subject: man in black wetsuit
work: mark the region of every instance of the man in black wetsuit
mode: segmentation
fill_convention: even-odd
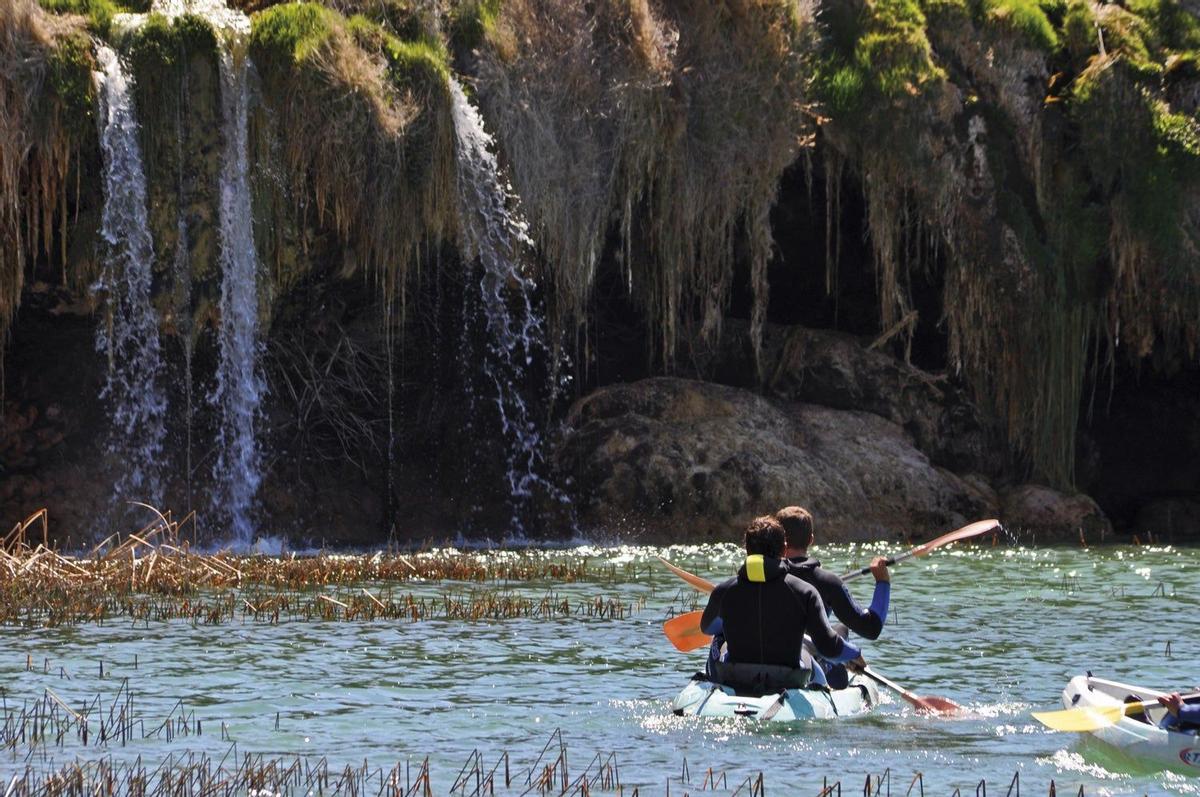
[[[701,630],[710,634],[723,633],[727,648],[726,661],[713,663],[713,674],[719,680],[736,688],[763,693],[806,685],[812,665],[802,645],[806,631],[822,657],[857,669],[866,666],[859,650],[841,637],[830,627],[819,595],[814,588],[789,573],[787,563],[782,560],[785,532],[779,521],[769,515],[752,520],[745,533],[746,560],[736,576],[718,585],[711,594],[701,620]]]
[[[774,516],[785,529],[785,544],[784,555],[790,573],[814,587],[820,595],[825,606],[851,631],[869,640],[874,640],[879,637],[886,619],[890,596],[890,576],[885,556],[875,557],[870,565],[876,584],[870,607],[864,610],[856,603],[839,576],[820,567],[820,562],[808,556],[807,550],[814,540],[814,526],[811,514],[800,506],[790,506],[777,511]],[[825,670],[831,686],[838,688],[845,685],[846,676],[843,667],[830,667]]]

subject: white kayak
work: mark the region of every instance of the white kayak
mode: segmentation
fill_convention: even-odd
[[[1200,775],[1200,737],[1190,732],[1169,731],[1158,726],[1167,711],[1164,707],[1155,706],[1147,709],[1144,714],[1123,716],[1116,724],[1090,731],[1092,735],[1138,764],[1170,769],[1187,774]],[[1168,693],[1083,675],[1071,679],[1062,694],[1064,706],[1069,709],[1090,707],[1107,708],[1123,705],[1127,699],[1151,700]],[[1149,718],[1147,723],[1138,717]]]
[[[807,719],[825,719],[859,714],[867,711],[879,703],[878,690],[873,682],[858,675],[851,675],[847,689],[831,690],[815,686],[790,689],[760,697],[737,695],[732,687],[719,685],[697,674],[672,702],[672,711],[678,715],[694,715],[710,717],[745,717],[768,721],[789,721]]]

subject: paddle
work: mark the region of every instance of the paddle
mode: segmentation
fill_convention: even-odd
[[[994,519],[975,522],[915,547],[907,552],[888,558],[886,563],[891,566],[912,558],[922,556],[938,548],[952,543],[984,534],[1001,528],[999,521]],[[671,571],[699,591],[710,594],[715,587],[712,582],[676,566],[662,556],[658,556],[659,560]],[[843,582],[871,573],[870,567],[864,567],[841,576]]]
[[[948,713],[961,711],[962,707],[950,699],[937,696],[919,696],[876,672],[869,667],[863,667],[860,672],[880,684],[896,692],[919,711],[926,713]]]
[[[1032,716],[1047,727],[1055,731],[1086,732],[1100,729],[1114,725],[1125,715],[1142,713],[1146,708],[1159,705],[1157,698],[1145,701],[1133,702],[1110,706],[1086,706],[1047,712],[1032,712]],[[1182,696],[1184,700],[1200,698],[1200,692]]]
[[[679,615],[666,621],[663,626],[664,633],[675,648],[682,652],[688,652],[707,645],[711,643],[712,637],[702,632],[700,626],[702,611],[694,611]]]
[[[664,623],[664,632],[672,644],[680,651],[687,652],[708,644],[712,640],[699,629],[702,612],[694,611],[679,615]],[[992,519],[973,523],[923,544],[888,560],[889,566],[910,558],[922,556],[939,547],[989,532],[1000,527],[999,521]],[[716,586],[710,581],[676,566],[662,556],[657,557],[672,572],[701,592],[711,593]],[[870,568],[866,567],[843,576],[843,580],[849,580],[870,572]]]
[[[890,558],[886,560],[889,567],[911,558],[922,556],[938,548],[952,543],[984,534],[1001,528],[1000,522],[994,518],[975,522],[916,547],[902,554]],[[864,567],[841,576],[843,581],[851,580],[867,574],[871,572],[870,567]]]

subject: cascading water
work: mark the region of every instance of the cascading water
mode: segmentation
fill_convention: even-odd
[[[114,50],[99,44],[96,55],[101,71],[95,73],[99,99],[99,122],[105,185],[105,199],[102,213],[101,236],[106,246],[103,271],[95,289],[106,297],[108,321],[97,329],[96,348],[108,355],[109,366],[101,397],[109,402],[111,426],[106,450],[122,462],[114,490],[117,498],[131,498],[158,505],[162,497],[161,471],[167,402],[161,380],[163,361],[160,349],[158,317],[151,300],[153,245],[147,217],[146,181],[129,81]]]
[[[521,510],[539,484],[556,493],[536,472],[542,458],[542,434],[533,418],[523,390],[535,358],[548,356],[544,324],[534,302],[535,281],[522,270],[522,252],[533,246],[526,223],[516,210],[516,197],[500,177],[497,161],[491,150],[492,138],[485,130],[480,115],[470,103],[458,82],[451,78],[452,115],[456,136],[458,206],[462,253],[468,262],[477,263],[481,272],[478,298],[487,327],[487,354],[482,363],[483,373],[495,392],[494,400],[508,448],[507,459],[507,479],[512,510],[511,531],[522,534]]]
[[[258,327],[258,261],[253,239],[248,159],[249,78],[253,68],[247,53],[247,41],[251,28],[248,16],[218,0],[153,0],[152,12],[172,19],[187,14],[203,17],[218,35],[223,143],[219,214],[221,285],[216,381],[207,399],[220,412],[213,462],[213,514],[227,521],[232,542],[246,544],[255,538],[254,512],[262,465],[257,433],[260,406],[267,389],[261,366],[262,349]],[[123,27],[136,28],[145,22],[146,14],[120,14],[114,22]],[[191,379],[191,342],[185,344],[186,367]],[[184,229],[181,225],[180,247],[185,246]],[[181,248],[176,257],[187,258]],[[191,396],[189,384],[189,422]]]
[[[217,487],[218,510],[227,514],[235,541],[250,542],[254,532],[253,512],[261,476],[261,454],[256,434],[259,410],[267,388],[261,369],[262,348],[258,331],[257,257],[253,236],[248,160],[249,63],[244,44],[249,22],[242,14],[237,27],[226,27],[228,41],[220,53],[224,150],[220,190],[220,220],[222,280],[220,304],[219,356],[215,387],[208,399],[223,413],[213,474]]]

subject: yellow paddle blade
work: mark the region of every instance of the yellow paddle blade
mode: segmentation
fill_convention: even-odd
[[[1089,706],[1053,711],[1031,713],[1034,718],[1052,730],[1074,732],[1086,732],[1112,726],[1128,713],[1137,713],[1144,709],[1141,703],[1130,703],[1130,704],[1101,707]]]
[[[701,611],[695,611],[679,615],[665,622],[663,626],[664,633],[675,648],[683,652],[687,652],[710,644],[712,637],[702,632],[700,628]]]

